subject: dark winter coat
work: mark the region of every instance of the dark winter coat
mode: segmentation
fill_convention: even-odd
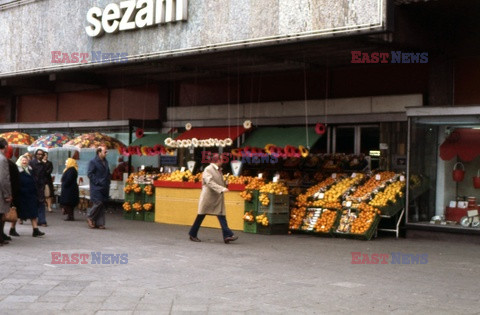
[[[32,174],[35,181],[36,187],[37,189],[38,201],[42,203],[45,202],[45,189],[47,173],[46,172],[46,164],[43,162],[38,161],[35,157],[30,163],[32,170],[31,174]]]
[[[110,172],[108,162],[105,158],[105,160],[100,159],[98,155],[89,162],[87,174],[90,181],[90,200],[93,202],[104,202],[108,201],[109,196],[110,182]]]
[[[9,160],[8,159],[9,167],[10,179],[12,195],[13,201],[12,199],[12,204],[16,207],[18,208],[20,196],[20,174],[17,166],[13,161]]]
[[[54,197],[54,191],[52,175],[53,169],[53,165],[51,161],[47,161],[43,163],[45,163],[46,181],[46,185],[48,185],[50,192],[50,196],[47,197]]]
[[[70,206],[74,207],[78,205],[79,201],[79,188],[77,183],[78,171],[73,167],[69,167],[63,174],[61,180],[61,193],[60,197],[59,202],[62,205]]]
[[[32,219],[38,217],[38,210],[39,204],[38,199],[37,186],[33,176],[24,171],[20,171],[20,194],[18,212],[18,216],[23,220]]]

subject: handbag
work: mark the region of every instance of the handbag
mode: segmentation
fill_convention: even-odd
[[[7,222],[16,222],[18,219],[17,210],[15,206],[11,206],[8,212],[4,214],[4,221]]]

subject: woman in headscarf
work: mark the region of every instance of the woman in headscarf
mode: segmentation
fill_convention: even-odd
[[[63,210],[63,213],[67,215],[66,221],[74,221],[74,208],[78,205],[79,201],[79,188],[77,183],[78,171],[78,166],[76,160],[72,158],[68,158],[65,163],[66,166],[63,173],[61,180],[61,193],[60,197],[59,202]]]
[[[32,236],[34,237],[41,236],[45,234],[38,229],[38,205],[39,207],[38,199],[38,195],[35,181],[32,175],[31,168],[29,165],[29,158],[25,155],[20,156],[16,163],[18,167],[20,175],[20,196],[18,205],[19,207],[18,215],[20,219],[25,220],[29,220],[30,218],[33,230]]]

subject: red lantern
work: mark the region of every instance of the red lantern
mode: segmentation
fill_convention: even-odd
[[[138,128],[136,131],[136,137],[138,138],[142,138],[144,135],[144,130],[142,128]]]
[[[454,181],[459,182],[463,181],[465,173],[464,166],[461,162],[455,163],[452,176]],[[457,169],[457,166],[461,166],[461,169]]]
[[[317,123],[315,127],[315,132],[320,135],[323,135],[324,134],[326,130],[326,126],[325,125],[321,123]]]

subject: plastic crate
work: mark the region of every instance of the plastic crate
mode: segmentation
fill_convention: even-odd
[[[245,233],[249,233],[256,234],[257,232],[257,223],[255,222],[244,222],[244,226],[243,230]]]
[[[245,201],[244,211],[253,211],[254,214],[257,214],[259,205],[259,201],[258,197],[259,195],[259,191],[257,190],[253,190],[252,193],[252,197],[251,201]]]
[[[155,202],[155,193],[151,195],[148,195],[144,193],[143,196],[144,194],[143,199],[144,197],[143,202],[144,203],[150,203],[154,204]]]
[[[391,217],[398,213],[401,209],[405,207],[404,198],[406,197],[399,197],[397,194],[397,202],[394,203],[390,205],[388,205],[384,207],[379,208],[379,211],[380,209],[382,215]]]
[[[339,218],[339,211],[334,209],[318,208],[308,208],[306,215],[304,219],[304,224],[300,228],[301,231],[307,233],[312,233],[318,235],[327,236],[331,236],[334,229],[337,227]],[[315,230],[315,226],[320,219],[321,219],[323,215],[325,210],[331,211],[335,212],[335,218],[333,223],[329,230],[324,232]],[[309,219],[309,213],[312,213],[312,215]],[[318,212],[318,216],[314,215]]]
[[[132,211],[124,211],[123,214],[124,219],[131,220],[133,220],[133,216],[134,212]]]
[[[267,213],[267,217],[269,222],[269,224],[288,224],[290,218],[289,213]]]
[[[144,221],[149,222],[154,222],[155,220],[155,212],[153,211],[145,211],[144,214]]]
[[[133,211],[133,220],[142,221],[144,221],[145,215],[144,211],[140,211],[136,212],[137,211]]]
[[[129,194],[125,193],[124,201],[127,202],[133,203],[134,201],[134,195],[136,195],[132,192],[128,193]]]
[[[267,226],[257,225],[257,234],[271,235],[288,234],[289,226],[288,222],[287,224],[270,224]]]
[[[375,232],[381,219],[379,215],[375,215],[375,216],[374,220],[369,228],[365,233],[361,234],[345,233],[337,232],[335,227],[333,234],[338,237],[348,238],[362,240],[370,240]],[[336,227],[340,221],[341,213],[337,218]]]
[[[289,210],[290,199],[289,195],[280,195],[268,194],[268,197],[270,201],[268,205],[264,206],[260,204],[259,208],[258,213],[289,213],[290,208]]]

